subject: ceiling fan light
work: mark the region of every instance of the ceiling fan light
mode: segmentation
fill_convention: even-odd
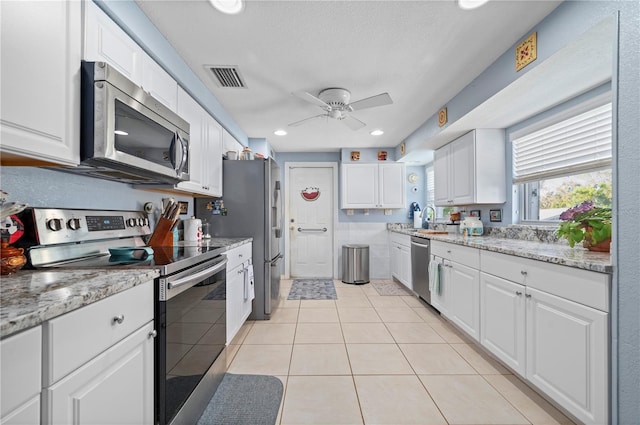
[[[461,9],[466,10],[470,10],[475,9],[480,7],[489,1],[490,0],[458,0],[458,5]]]
[[[278,129],[274,131],[274,134],[278,136],[283,136],[287,135],[287,132],[285,130],[281,129]]]
[[[237,14],[241,12],[244,8],[244,4],[243,0],[209,0],[213,7],[219,11],[226,14]]]
[[[385,133],[383,132],[385,131],[378,129],[376,129],[372,131],[369,133],[373,136],[379,136]]]

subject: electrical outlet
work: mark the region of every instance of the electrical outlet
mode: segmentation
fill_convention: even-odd
[[[384,215],[386,216],[390,216],[392,214],[392,210],[390,209],[385,209],[384,211]]]

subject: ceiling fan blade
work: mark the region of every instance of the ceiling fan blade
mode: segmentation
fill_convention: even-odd
[[[318,118],[326,117],[329,115],[325,114],[320,114],[322,115],[319,115],[307,118],[304,119],[293,123],[288,124],[289,127],[295,127],[303,124],[307,122]]]
[[[326,103],[317,97],[307,92],[298,91],[293,93],[292,94],[308,102],[321,107],[323,108],[330,109],[331,107]]]
[[[349,106],[353,111],[368,108],[392,104],[393,102],[389,94],[385,92],[381,94],[360,100],[349,104]]]
[[[344,118],[341,121],[354,131],[358,130],[366,125],[365,123],[352,116],[349,115]]]

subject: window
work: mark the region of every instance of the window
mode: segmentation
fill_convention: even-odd
[[[435,194],[434,171],[434,166],[430,165],[425,168],[426,182],[426,188],[425,207],[430,206],[434,207],[436,214],[436,219],[441,219],[446,216],[447,217],[450,212],[453,212],[454,207],[435,207]]]
[[[517,185],[520,196],[520,222],[535,221],[550,222],[559,221],[559,216],[562,211],[586,200],[592,200],[597,206],[610,207],[612,198],[611,175],[611,144],[612,124],[611,105],[610,101],[602,102],[610,96],[600,96],[530,128],[512,135],[513,151],[513,182]]]

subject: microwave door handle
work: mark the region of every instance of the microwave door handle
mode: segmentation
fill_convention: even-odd
[[[172,142],[172,164],[176,173],[179,174],[183,168],[186,161],[187,152],[186,152],[184,140],[181,138],[176,131]]]

